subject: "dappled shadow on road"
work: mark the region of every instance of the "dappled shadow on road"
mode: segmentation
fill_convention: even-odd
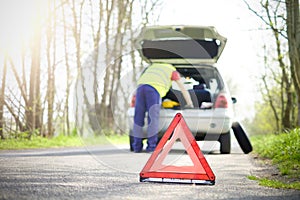
[[[92,148],[94,149],[85,149],[79,148],[69,149],[61,148],[63,149],[58,149],[38,150],[30,150],[14,151],[10,152],[0,153],[0,157],[45,157],[50,156],[48,157],[57,156],[74,156],[95,155],[104,155],[117,154],[129,152],[129,150],[125,149],[117,149],[119,148],[112,149],[114,148],[109,149],[105,148],[105,149],[100,148],[98,149]]]
[[[129,148],[120,148],[109,146],[102,146],[98,147],[94,146],[96,147],[76,148],[57,148],[45,149],[23,150],[12,150],[10,151],[8,150],[0,152],[0,157],[42,157],[63,156],[83,156],[88,155],[99,156],[104,155],[125,154],[135,154],[132,152],[130,152]],[[220,152],[217,150],[211,150],[209,151],[203,150],[200,151],[205,155],[220,155]],[[187,154],[185,150],[183,149],[176,149],[176,148],[170,150],[169,154]],[[232,152],[231,154],[242,154],[244,153],[238,152]],[[144,152],[144,153],[149,155],[149,153]]]
[[[255,195],[255,194],[247,196],[248,197],[238,198],[226,198],[226,200],[280,200],[284,199],[293,200],[299,200],[300,198],[300,191],[298,194],[295,190],[295,194],[286,195],[282,196],[283,195],[278,196],[278,195],[269,196]]]

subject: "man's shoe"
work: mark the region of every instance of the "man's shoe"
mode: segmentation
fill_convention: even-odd
[[[149,153],[153,153],[155,149],[146,149],[146,152]]]
[[[132,152],[137,153],[141,153],[143,151],[141,150],[135,150]]]

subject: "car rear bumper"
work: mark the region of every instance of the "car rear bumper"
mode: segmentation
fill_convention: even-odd
[[[208,134],[213,135],[211,134],[217,135],[227,133],[230,131],[232,123],[233,113],[230,109],[192,109],[180,110],[166,109],[162,109],[160,113],[160,128],[159,126],[160,133],[164,133],[173,119],[176,113],[181,113],[189,128],[194,135],[204,135]],[[133,124],[134,108],[130,108],[128,111],[129,129],[132,130]],[[144,132],[146,133],[147,126],[144,126]],[[145,120],[145,124],[147,124],[146,119]]]

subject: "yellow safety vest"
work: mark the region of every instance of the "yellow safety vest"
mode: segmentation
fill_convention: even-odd
[[[164,97],[169,90],[172,84],[171,76],[173,71],[176,71],[176,68],[170,64],[156,63],[154,63],[150,66],[149,66],[139,79],[138,81],[138,85],[145,84],[147,84],[153,87],[157,90],[161,97]]]

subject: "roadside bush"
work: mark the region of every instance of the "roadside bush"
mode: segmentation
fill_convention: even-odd
[[[271,159],[273,163],[278,165],[279,168],[282,175],[288,175],[294,178],[300,178],[300,128],[293,130],[289,132],[285,132],[277,135],[272,134],[256,136],[252,137],[252,141],[254,148],[254,152],[258,153],[262,157]]]

